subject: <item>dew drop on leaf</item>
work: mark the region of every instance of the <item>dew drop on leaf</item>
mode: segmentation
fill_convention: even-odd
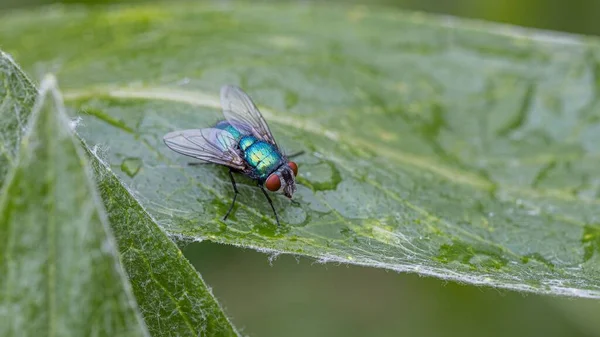
[[[128,157],[123,160],[121,164],[121,170],[125,173],[130,177],[133,178],[140,170],[143,164],[143,162],[140,158],[134,157]]]

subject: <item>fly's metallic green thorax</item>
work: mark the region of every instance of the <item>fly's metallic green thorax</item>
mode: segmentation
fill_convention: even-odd
[[[283,157],[274,146],[266,142],[262,141],[251,135],[245,135],[225,121],[217,123],[215,127],[226,131],[232,135],[244,156],[244,160],[252,167],[256,176],[261,180],[266,179],[268,175],[274,171],[283,164]],[[229,148],[231,140],[223,139],[225,140],[220,141],[224,149]]]

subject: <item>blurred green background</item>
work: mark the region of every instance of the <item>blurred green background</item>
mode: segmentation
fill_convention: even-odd
[[[600,35],[600,21],[598,17],[600,13],[600,1],[595,0],[456,0],[330,0],[315,0],[310,2],[323,3],[343,3],[386,6],[466,17],[514,24],[524,26],[584,34]],[[45,0],[0,0],[0,10],[4,10],[17,7],[27,7],[53,3],[86,4],[106,4],[128,2],[147,2],[148,0]],[[214,0],[211,2],[230,2],[230,0]],[[309,2],[305,0],[301,2]]]
[[[600,336],[600,301],[545,297],[456,284],[434,279],[374,269],[329,264],[323,265],[308,259],[285,256],[274,257],[250,250],[203,242],[182,245],[185,254],[197,268],[237,327],[247,336],[274,336],[475,336]],[[387,6],[503,22],[532,27],[584,34],[600,35],[600,0],[533,0],[523,1],[463,0],[341,1],[357,4]],[[0,10],[7,11],[17,8],[37,6],[57,2],[49,0],[0,0]],[[93,5],[120,2],[116,1],[79,1],[67,0],[58,2]]]

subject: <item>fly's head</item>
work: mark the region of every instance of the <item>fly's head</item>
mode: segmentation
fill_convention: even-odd
[[[276,192],[281,191],[287,198],[292,198],[293,194],[296,190],[295,177],[298,171],[298,165],[294,162],[289,162],[286,164],[281,166],[278,170],[274,172],[269,175],[265,182],[265,186],[269,191]]]

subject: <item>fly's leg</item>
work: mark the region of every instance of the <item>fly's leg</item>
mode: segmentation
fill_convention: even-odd
[[[301,151],[297,152],[293,154],[286,156],[290,159],[294,158],[295,157],[299,156],[305,153],[305,151]]]
[[[229,173],[229,174],[234,191],[235,192],[232,203],[229,209],[223,219],[225,221],[231,212],[235,204],[238,193],[239,193],[232,173],[232,171],[230,168]]]
[[[278,226],[281,227],[278,216],[271,199],[267,193],[261,185],[258,185],[265,196],[271,207],[275,216],[276,221]]]
[[[203,165],[213,164],[214,163],[204,162],[188,162],[189,167],[190,166],[194,166]]]

